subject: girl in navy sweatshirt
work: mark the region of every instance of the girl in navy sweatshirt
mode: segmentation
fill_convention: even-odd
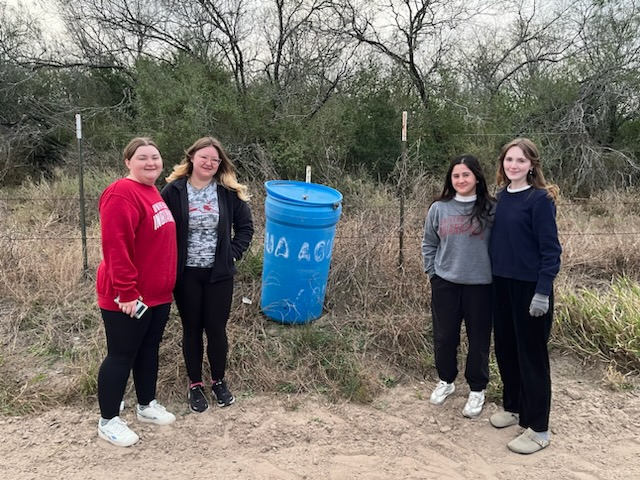
[[[494,305],[494,337],[496,356],[503,384],[503,403],[505,411],[494,414],[489,420],[496,429],[518,424],[526,430],[520,436],[508,443],[508,448],[516,453],[530,454],[549,446],[549,418],[551,398],[551,382],[548,350],[547,346],[552,324],[553,302],[553,282],[560,268],[561,247],[558,238],[555,201],[558,195],[558,187],[546,183],[541,167],[540,156],[534,142],[525,138],[518,138],[502,147],[496,180],[499,189],[490,250],[493,277]]]

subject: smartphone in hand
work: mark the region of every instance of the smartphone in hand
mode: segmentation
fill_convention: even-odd
[[[136,301],[135,312],[132,318],[140,319],[145,314],[148,309],[148,307],[146,304],[139,300]],[[119,304],[119,296],[114,299],[115,303]]]
[[[134,318],[139,319],[145,314],[148,309],[148,307],[146,304],[139,300],[137,300],[136,305],[135,311]]]

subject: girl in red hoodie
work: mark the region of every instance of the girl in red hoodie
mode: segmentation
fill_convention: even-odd
[[[175,417],[156,401],[156,389],[159,345],[168,319],[176,277],[177,250],[175,223],[172,215],[154,184],[162,172],[162,159],[156,144],[148,138],[135,138],[124,148],[124,162],[129,171],[127,177],[117,180],[106,188],[99,200],[103,260],[97,270],[97,294],[105,329],[107,344],[107,355],[100,367],[98,375],[98,397],[101,415],[97,430],[100,437],[117,446],[132,446],[139,438],[119,416],[119,406],[124,394],[129,375],[132,370],[138,403],[136,409],[138,421],[163,425],[174,423]]]

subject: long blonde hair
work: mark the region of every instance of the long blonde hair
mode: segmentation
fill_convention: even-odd
[[[496,183],[499,189],[507,186],[510,182],[504,170],[504,161],[507,151],[514,146],[520,147],[526,158],[530,160],[532,166],[530,171],[527,176],[527,182],[535,188],[546,190],[549,197],[556,203],[559,196],[559,187],[554,184],[550,184],[546,182],[541,166],[541,161],[539,152],[536,146],[530,139],[524,138],[516,138],[503,146],[501,150],[501,154],[498,159],[498,167],[496,175]]]
[[[167,182],[171,182],[179,178],[190,176],[193,170],[193,165],[192,160],[195,153],[199,150],[208,147],[214,147],[218,152],[221,161],[214,177],[217,183],[230,190],[235,191],[240,199],[247,202],[250,198],[247,186],[237,181],[236,171],[234,166],[219,140],[213,137],[203,137],[194,142],[186,151],[180,163],[174,166],[171,174],[166,179]]]

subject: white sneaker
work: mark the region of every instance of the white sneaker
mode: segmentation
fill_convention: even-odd
[[[148,423],[152,423],[158,425],[168,425],[175,422],[176,418],[173,414],[167,411],[165,407],[161,405],[155,399],[150,402],[148,406],[143,407],[138,404],[136,408],[138,421]]]
[[[111,419],[103,425],[103,419],[101,418],[98,424],[98,436],[116,446],[125,447],[133,445],[139,440],[139,436],[127,426],[127,422],[116,416]]]
[[[430,398],[430,402],[435,405],[441,405],[445,401],[447,397],[455,391],[455,387],[454,383],[448,383],[442,380],[439,380],[438,384],[432,393]]]
[[[471,418],[475,418],[479,416],[482,410],[485,400],[485,391],[483,390],[478,392],[474,391],[470,391],[468,399],[462,412],[464,417]]]

